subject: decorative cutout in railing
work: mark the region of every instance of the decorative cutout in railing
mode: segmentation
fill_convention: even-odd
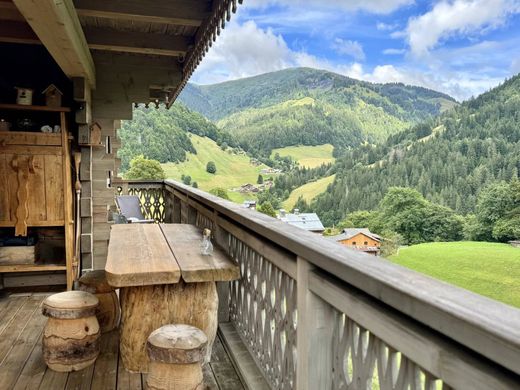
[[[296,356],[296,281],[265,258],[235,237],[230,234],[229,243],[230,256],[240,264],[242,278],[231,283],[230,316],[243,340],[273,389],[290,390],[295,388]]]
[[[332,343],[333,357],[332,377],[334,389],[343,390],[372,389],[390,390],[407,389],[419,390],[450,389],[445,383],[442,387],[442,382],[421,368],[401,353],[388,346],[384,341],[378,338],[371,332],[363,328],[344,314],[334,309],[334,326]]]
[[[147,219],[153,219],[157,223],[165,222],[166,218],[166,209],[165,205],[166,193],[162,184],[160,185],[155,185],[151,184],[147,185],[135,183],[125,183],[125,186],[117,186],[116,190],[118,195],[135,195],[139,196],[141,204],[141,210],[146,220]]]

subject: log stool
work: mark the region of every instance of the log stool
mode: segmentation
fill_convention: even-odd
[[[69,291],[48,296],[43,302],[42,313],[49,318],[44,328],[43,341],[43,358],[50,369],[61,372],[67,372],[80,370],[94,363],[99,353],[99,340],[100,334],[99,325],[95,315],[96,308],[99,302],[95,296],[89,293],[81,291]]]
[[[96,311],[96,315],[102,333],[110,332],[118,326],[121,315],[121,311],[118,298],[114,288],[108,284],[104,270],[97,270],[86,273],[79,280],[79,290],[88,292],[94,294],[99,300],[99,305]]]
[[[178,325],[165,325],[151,333],[147,341],[147,351],[150,361],[147,382],[148,390],[203,390],[203,382],[202,363],[204,359],[208,340],[204,332],[197,328],[189,325],[180,324]]]

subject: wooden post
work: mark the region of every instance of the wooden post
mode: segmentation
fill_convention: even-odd
[[[332,383],[332,330],[333,308],[314,294],[309,289],[309,275],[315,267],[304,259],[297,257],[297,305],[298,315],[297,338],[297,349],[298,357],[297,361],[296,384],[297,390],[331,389]]]
[[[74,241],[74,228],[73,211],[74,199],[72,193],[72,184],[71,161],[69,142],[65,113],[61,111],[60,116],[63,151],[64,202],[64,214],[65,244],[67,276],[67,290],[72,290],[74,278],[73,267]]]
[[[217,290],[219,301],[218,318],[218,322],[229,322],[230,318],[229,298],[230,282],[226,281],[227,282],[217,282]],[[222,248],[225,252],[229,254],[228,247],[229,233],[220,227],[218,223],[219,215],[216,209],[213,214],[213,223],[215,228],[213,233],[214,237],[215,243]]]
[[[172,221],[174,223],[181,223],[181,200],[177,197],[175,195],[171,195],[173,198],[173,202]]]

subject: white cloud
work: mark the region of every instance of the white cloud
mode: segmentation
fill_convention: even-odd
[[[341,9],[349,11],[366,11],[378,14],[388,14],[404,6],[409,5],[414,3],[414,0],[325,0],[247,0],[247,6],[255,8],[265,8],[271,5],[282,5],[300,7],[319,6],[317,7],[324,8]]]
[[[282,36],[274,34],[270,29],[264,30],[258,27],[252,20],[241,25],[235,22],[229,23],[199,66],[193,80],[199,83],[207,84],[245,77],[278,70],[292,66],[291,57],[291,52]]]
[[[397,82],[424,87],[444,92],[458,99],[463,100],[483,92],[497,85],[508,75],[507,70],[498,76],[494,70],[488,72],[484,70],[476,72],[465,64],[460,67],[461,71],[454,71],[443,63],[456,63],[456,58],[482,62],[471,53],[487,50],[488,56],[490,52],[505,50],[504,55],[510,53],[510,47],[518,47],[515,40],[501,46],[491,43],[473,45],[475,49],[463,48],[456,52],[439,50],[435,52],[439,57],[437,62],[430,63],[427,67],[410,64],[399,67],[391,64],[382,64],[366,70],[363,65],[356,61],[348,63],[337,63],[327,59],[313,55],[304,50],[291,50],[282,36],[275,34],[272,30],[259,28],[253,21],[242,24],[235,22],[229,23],[224,31],[199,66],[191,81],[200,84],[209,84],[256,75],[292,67],[308,67],[327,70],[353,78],[378,83]],[[520,68],[520,58],[511,63],[511,56],[507,63],[511,65],[511,71]]]
[[[516,74],[520,73],[520,57],[514,59],[511,63],[510,69],[512,74]]]
[[[332,44],[332,48],[339,54],[346,55],[352,57],[358,61],[363,61],[365,58],[365,54],[362,46],[359,42],[350,40],[344,40],[340,38],[336,38]]]
[[[377,30],[382,31],[391,31],[396,29],[400,26],[397,24],[389,24],[381,22],[378,22],[376,25]]]
[[[468,36],[474,34],[480,34],[503,25],[509,15],[520,11],[520,5],[518,0],[443,0],[435,4],[432,10],[420,16],[411,18],[405,32],[406,38],[412,53],[416,56],[423,56],[427,54],[442,41],[454,35]]]
[[[383,49],[383,54],[388,55],[400,55],[405,53],[406,51],[405,49],[389,48],[384,50]]]

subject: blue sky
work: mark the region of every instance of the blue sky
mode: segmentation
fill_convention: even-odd
[[[296,66],[306,66],[330,70],[350,77],[375,82],[400,82],[432,88],[449,94],[460,101],[481,93],[497,85],[506,78],[520,72],[520,0],[445,0],[431,1],[409,0],[245,0],[191,79],[194,83],[207,84],[245,77]]]

